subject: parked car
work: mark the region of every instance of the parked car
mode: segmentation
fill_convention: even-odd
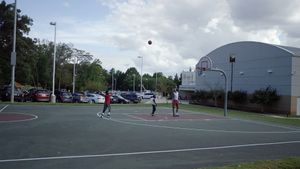
[[[48,90],[44,89],[34,89],[36,90],[32,90],[32,94],[30,95],[31,97],[31,101],[40,102],[49,102],[51,97],[50,96],[50,92]]]
[[[26,91],[24,91],[24,99],[25,103],[27,101],[34,101],[32,99],[35,92],[37,92],[35,91],[39,89],[36,88],[32,88]]]
[[[89,93],[86,95],[87,99],[88,97],[89,103],[104,103],[105,99],[102,95],[91,93]]]
[[[73,97],[71,93],[66,91],[55,91],[56,99],[57,102],[61,102],[63,103],[67,102],[69,103],[73,102]]]
[[[1,89],[0,90],[1,100],[4,101],[9,101],[11,98],[11,88],[12,90],[11,86],[7,86],[9,85],[5,86]],[[15,87],[14,92],[14,100],[19,102],[23,102],[24,100],[24,96],[23,92],[19,89]]]
[[[141,97],[144,99],[149,99],[153,97],[155,95],[152,93],[143,93],[145,94]]]
[[[135,103],[139,103],[141,100],[136,93],[122,93],[121,96],[126,99],[130,101],[131,102]]]
[[[111,103],[119,103],[126,104],[130,103],[130,101],[126,99],[119,95],[114,95],[112,96],[111,97]]]
[[[86,97],[87,96],[82,93],[74,93],[73,96],[73,102],[78,103],[88,103],[89,101],[90,100]]]

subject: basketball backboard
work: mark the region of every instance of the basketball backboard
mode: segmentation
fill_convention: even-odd
[[[199,75],[201,75],[203,71],[207,71],[212,69],[212,61],[208,56],[204,56],[203,58],[202,56],[196,66],[196,71],[197,71]]]

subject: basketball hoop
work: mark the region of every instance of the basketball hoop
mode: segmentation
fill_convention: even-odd
[[[196,66],[196,71],[198,72],[198,76],[201,76],[202,75],[204,71],[208,71],[212,69],[212,62],[210,58],[206,56],[205,56],[203,57],[199,60],[199,61]]]

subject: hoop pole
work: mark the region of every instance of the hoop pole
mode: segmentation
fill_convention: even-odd
[[[225,85],[225,90],[224,88],[225,92],[224,105],[224,116],[227,116],[227,111],[228,97],[228,86],[227,84],[228,82],[226,74],[223,70],[219,69],[211,69],[211,71],[215,71],[220,72],[224,75]]]

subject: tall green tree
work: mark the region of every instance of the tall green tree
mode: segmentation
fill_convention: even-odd
[[[138,86],[140,83],[140,75],[136,69],[135,67],[130,67],[132,68],[128,68],[125,73],[125,77],[123,81],[122,88],[121,86],[122,90],[126,90],[135,91],[139,90],[138,87]]]
[[[79,87],[80,87],[79,90],[81,91],[85,90],[94,91],[102,91],[107,89],[107,85],[106,80],[108,75],[107,74],[106,70],[103,69],[101,65],[101,61],[97,59],[91,63],[87,62],[83,62],[78,68],[77,77],[78,80],[76,81]]]
[[[33,23],[32,19],[25,15],[21,15],[21,10],[17,9],[17,20],[16,43],[16,50],[17,56],[16,69],[16,73],[15,78],[17,82],[25,83],[29,83],[31,80],[30,76],[31,72],[30,67],[30,63],[33,59],[31,57],[34,51],[34,41],[28,37],[24,37],[30,32],[30,27]],[[11,55],[13,43],[13,38],[14,16],[14,4],[8,4],[4,1],[1,1],[0,6],[0,66],[0,84],[6,84],[10,83],[11,77],[10,55]]]

